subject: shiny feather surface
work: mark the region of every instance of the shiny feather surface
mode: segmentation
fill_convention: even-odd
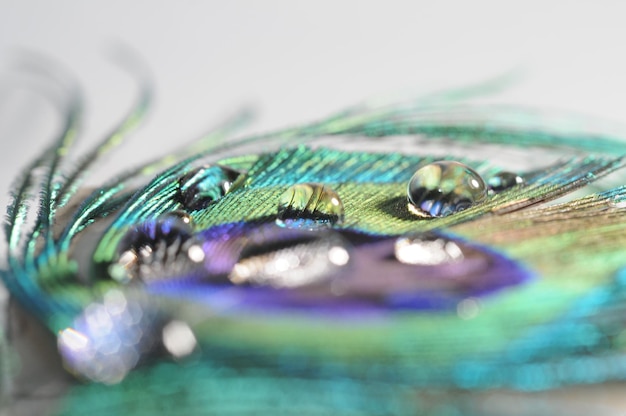
[[[151,102],[151,86],[142,81],[136,107],[110,134],[83,156],[69,158],[80,116],[80,98],[72,96],[64,125],[57,139],[27,167],[15,183],[5,223],[7,269],[1,275],[13,299],[53,333],[63,365],[75,379],[59,402],[58,414],[293,414],[398,415],[437,411],[441,414],[481,414],[476,398],[497,390],[527,393],[626,380],[626,322],[623,318],[626,292],[624,154],[626,143],[621,138],[570,131],[548,123],[537,123],[526,110],[472,106],[472,97],[490,88],[490,84],[387,106],[360,105],[313,123],[266,134],[238,136],[235,132],[250,116],[244,111],[181,151],[119,174],[92,190],[80,186],[90,170],[140,122]],[[511,172],[498,153],[513,149],[535,161]],[[511,177],[517,179],[500,189],[488,184]]]

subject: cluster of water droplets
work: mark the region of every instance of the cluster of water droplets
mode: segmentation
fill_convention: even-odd
[[[211,264],[215,248],[220,245],[227,246],[228,254],[220,253],[214,257],[230,258],[219,274],[235,285],[256,285],[280,288],[294,288],[317,283],[334,274],[350,262],[351,250],[348,244],[334,228],[342,224],[345,214],[343,202],[335,189],[323,183],[298,183],[287,187],[277,200],[275,226],[267,225],[250,230],[225,244],[220,241],[207,241],[195,231],[189,212],[204,208],[218,201],[226,195],[233,183],[242,173],[223,166],[207,165],[191,170],[179,180],[178,198],[184,210],[170,213],[130,228],[119,244],[117,259],[109,269],[111,276],[122,282],[156,280],[196,274],[214,276],[216,267]],[[447,216],[461,211],[488,198],[489,193],[497,193],[524,183],[518,174],[504,171],[492,176],[486,181],[474,170],[465,164],[454,161],[437,161],[418,168],[407,184],[407,195],[410,210],[424,217]],[[398,237],[394,247],[395,259],[401,263],[416,265],[436,265],[463,261],[462,251],[455,242],[423,235]]]
[[[205,259],[205,253],[195,231],[191,213],[204,209],[223,198],[229,191],[235,182],[244,173],[225,166],[215,165],[204,165],[192,169],[178,179],[176,199],[181,205],[181,210],[166,213],[158,217],[130,227],[118,244],[116,259],[108,268],[110,276],[121,282],[146,281],[171,278],[177,276],[186,276],[196,273],[201,267]]]
[[[463,269],[468,261],[468,249],[457,241],[435,234],[416,234],[388,239],[396,264],[410,267],[385,287],[385,260],[369,259],[372,269],[368,270],[368,249],[355,248],[336,228],[343,224],[345,213],[344,205],[337,191],[328,185],[320,183],[297,183],[286,188],[276,203],[275,223],[244,227],[241,233],[212,239],[195,229],[192,216],[195,211],[202,210],[217,202],[226,195],[243,173],[224,166],[206,165],[191,170],[180,178],[176,198],[182,209],[130,227],[118,244],[116,260],[108,268],[110,276],[122,283],[139,282],[147,284],[173,278],[195,276],[208,282],[228,282],[233,285],[298,290],[314,287],[330,288],[325,293],[340,296],[370,296],[397,287],[419,288],[424,268],[438,268],[442,271]],[[165,322],[149,307],[127,299],[118,292],[111,292],[103,301],[89,305],[77,319],[74,326],[62,331],[58,339],[60,351],[69,369],[82,377],[107,383],[117,382],[158,346],[176,357],[188,355],[195,349],[196,341],[192,330],[184,321],[172,320]],[[407,184],[408,209],[426,218],[451,215],[484,201],[489,195],[523,184],[523,179],[514,173],[501,172],[486,181],[473,169],[459,162],[439,161],[420,167]],[[477,303],[471,299],[459,304],[459,316],[467,318],[476,313]],[[370,276],[363,283],[361,274]],[[378,280],[367,282],[373,276]]]

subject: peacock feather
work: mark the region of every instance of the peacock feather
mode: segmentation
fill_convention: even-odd
[[[71,94],[64,125],[56,139],[22,173],[15,182],[5,224],[7,266],[1,275],[14,303],[37,319],[53,337],[64,368],[73,378],[50,412],[58,415],[163,414],[270,415],[555,414],[553,407],[522,400],[515,412],[482,403],[496,391],[510,403],[510,396],[619,382],[626,379],[626,258],[626,188],[622,171],[626,144],[621,137],[586,133],[557,118],[547,122],[531,110],[475,103],[498,82],[434,94],[406,102],[384,105],[362,104],[309,124],[258,135],[237,135],[250,116],[244,111],[181,150],[117,175],[94,188],[82,186],[88,173],[137,126],[151,106],[151,85],[142,78],[136,106],[111,134],[80,157],[72,154],[82,107],[79,93]]]

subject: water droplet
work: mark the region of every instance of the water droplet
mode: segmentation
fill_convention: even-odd
[[[427,165],[417,170],[410,180],[407,189],[409,208],[414,212],[420,215],[439,217],[446,216],[464,210],[475,204],[483,201],[487,195],[487,188],[483,180],[477,172],[462,163],[451,161],[439,161]]]
[[[267,285],[278,288],[294,288],[326,282],[336,276],[341,269],[349,263],[350,257],[350,252],[346,241],[336,233],[330,232],[312,233],[295,230],[288,230],[275,227],[260,230],[241,250],[239,257],[228,277],[235,284]]]
[[[343,221],[344,211],[343,203],[336,192],[330,188],[322,184],[316,183],[303,183],[290,186],[281,196],[279,200],[276,223],[280,226],[288,228],[307,229],[317,229],[330,227]]]
[[[180,202],[186,210],[193,211],[204,209],[212,203],[223,197],[229,190],[233,183],[242,173],[235,170],[224,166],[214,165],[205,165],[190,171],[179,179],[178,198]]]
[[[175,214],[169,213],[154,220],[150,220],[130,228],[120,242],[117,251],[117,259],[109,268],[109,272],[114,279],[124,282],[135,280],[147,281],[162,278],[182,276],[193,272],[204,259],[204,252],[189,223]]]
[[[420,235],[401,237],[396,240],[394,248],[394,253],[397,260],[405,264],[430,266],[456,262],[464,259],[464,255],[462,249],[456,242],[434,234],[426,233]]]
[[[515,173],[507,171],[501,171],[487,180],[488,188],[495,193],[499,193],[518,185],[524,184],[524,180],[522,177]]]

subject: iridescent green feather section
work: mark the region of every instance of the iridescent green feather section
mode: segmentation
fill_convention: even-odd
[[[622,259],[626,238],[626,192],[622,186],[550,205],[545,205],[616,172],[612,180],[624,184],[622,169],[626,143],[618,138],[550,131],[549,126],[505,122],[510,113],[487,123],[470,117],[481,109],[472,109],[464,121],[454,99],[472,97],[477,89],[433,95],[422,101],[387,107],[358,106],[315,123],[266,134],[227,139],[249,116],[243,112],[181,151],[138,167],[103,184],[61,218],[61,208],[71,203],[87,170],[137,125],[150,103],[150,87],[145,85],[131,114],[73,166],[67,155],[78,120],[78,101],[54,145],[30,165],[17,184],[6,224],[8,268],[1,275],[12,296],[40,319],[54,333],[77,333],[87,311],[99,309],[107,295],[122,296],[127,303],[161,319],[188,323],[200,346],[183,364],[147,353],[109,386],[90,384],[75,386],[62,403],[60,414],[73,415],[86,407],[91,415],[166,412],[170,414],[413,414],[425,409],[420,388],[483,390],[493,388],[542,390],[574,384],[626,379],[626,328],[619,317],[626,298],[626,260]],[[119,246],[129,233],[167,214],[182,211],[192,225],[195,239],[223,229],[222,241],[254,239],[252,233],[275,222],[280,196],[294,184],[324,184],[342,200],[342,220],[326,229],[351,240],[355,251],[372,244],[433,231],[459,244],[465,244],[488,259],[487,268],[501,260],[506,274],[522,273],[524,280],[457,301],[467,287],[453,286],[454,307],[393,305],[372,295],[350,305],[361,313],[338,313],[314,302],[273,308],[258,306],[255,301],[291,294],[291,288],[232,284],[187,276],[166,276],[164,285],[133,281],[129,284],[117,282],[107,267],[120,258]],[[437,160],[461,161],[485,177],[507,170],[495,156],[440,157],[412,147],[408,153],[343,148],[340,144],[382,142],[404,134],[426,141],[468,144],[479,150],[485,144],[560,151],[564,157],[517,173],[526,181],[449,216],[428,218],[414,214],[407,205],[407,184],[417,169]],[[200,208],[186,210],[180,181],[203,165],[223,167],[242,173],[227,190]],[[475,309],[469,318],[458,312],[465,300]],[[150,398],[166,396],[169,408]],[[163,327],[148,327],[158,339]],[[387,307],[364,308],[377,300]],[[34,228],[26,225],[34,210]],[[163,258],[179,255],[172,249]],[[397,261],[390,255],[378,261]],[[581,376],[581,367],[592,369]]]

